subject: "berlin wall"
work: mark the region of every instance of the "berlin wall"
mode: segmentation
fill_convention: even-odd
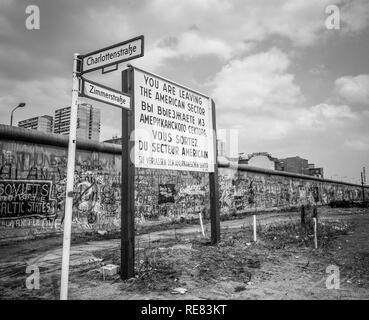
[[[0,241],[10,241],[16,239],[24,239],[61,233],[63,223],[66,179],[68,137],[60,135],[46,134],[31,130],[0,125]],[[333,200],[353,200],[360,201],[362,197],[362,188],[358,185],[269,170],[255,168],[243,165],[233,166],[225,160],[219,159],[219,190],[221,215],[236,213],[286,209],[308,204],[324,205]],[[72,232],[111,231],[120,229],[121,177],[121,146],[88,141],[77,141],[73,217]],[[209,188],[208,173],[144,169],[136,169],[135,196],[136,218],[138,224],[154,220],[170,221],[185,218],[198,217],[198,213],[202,212],[206,218],[209,214]],[[366,188],[366,197],[369,198],[369,188]]]

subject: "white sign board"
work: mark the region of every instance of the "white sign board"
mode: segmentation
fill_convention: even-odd
[[[82,78],[82,85],[81,96],[96,100],[105,103],[121,108],[130,109],[130,97],[123,93],[94,82]]]
[[[134,93],[135,115],[135,166],[141,168],[164,169],[209,172],[214,172],[214,148],[213,143],[214,135],[212,121],[212,112],[211,99],[190,89],[134,67]]]
[[[100,49],[96,51],[81,56],[82,60],[82,68],[81,73],[89,72],[111,66],[126,61],[134,59],[140,57],[144,55],[144,37],[140,36],[114,45],[106,48]]]

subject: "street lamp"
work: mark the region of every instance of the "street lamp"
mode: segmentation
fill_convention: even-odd
[[[23,103],[19,103],[17,107],[16,107],[12,110],[11,115],[10,126],[14,125],[13,124],[13,114],[16,109],[19,108],[25,107],[26,103],[22,102]]]

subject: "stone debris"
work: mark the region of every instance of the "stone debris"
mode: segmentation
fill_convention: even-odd
[[[179,244],[172,246],[172,250],[191,250],[192,248],[192,244],[190,243],[188,244]]]
[[[179,288],[181,287],[173,289],[171,293],[174,294],[184,294],[188,291],[187,290],[186,288]]]
[[[104,280],[106,276],[113,276],[117,274],[118,274],[119,270],[120,269],[118,265],[110,264],[109,264],[100,268],[100,272],[102,273]]]

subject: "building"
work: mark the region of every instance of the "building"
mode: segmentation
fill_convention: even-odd
[[[321,168],[309,167],[309,175],[312,176],[320,178],[324,178],[324,173],[323,168]]]
[[[309,167],[308,160],[302,158],[298,156],[294,156],[296,157],[289,157],[282,159],[280,159],[282,172],[283,171],[294,173],[309,175]]]
[[[225,142],[219,139],[217,139],[217,156],[224,157],[226,156],[226,147]]]
[[[119,138],[115,136],[111,139],[103,141],[104,143],[117,144],[121,145],[122,143],[122,138]]]
[[[18,122],[18,127],[40,131],[47,133],[52,133],[53,131],[53,120],[52,116],[46,115],[42,115],[44,116],[35,117],[23,120]]]
[[[99,109],[92,107],[92,105],[86,103],[78,105],[77,122],[77,138],[81,139],[85,139],[99,141],[100,139],[100,131],[101,121],[100,123],[101,114]],[[70,106],[65,108],[58,109],[55,111],[54,124],[54,133],[68,135],[70,128],[70,114],[71,110]]]
[[[279,163],[279,159],[272,157],[269,153],[265,152],[255,152],[257,153],[252,153],[247,155],[247,157],[240,157],[239,162],[241,164],[246,164],[250,166],[267,169],[273,170],[277,170]]]
[[[239,164],[244,164],[255,167],[273,170],[282,171],[301,174],[308,175],[321,178],[324,178],[323,168],[315,168],[315,164],[307,162],[309,161],[298,156],[294,157],[288,157],[283,159],[279,159],[271,156],[268,152],[258,152],[249,154],[247,156],[243,156],[241,153],[239,159]]]

